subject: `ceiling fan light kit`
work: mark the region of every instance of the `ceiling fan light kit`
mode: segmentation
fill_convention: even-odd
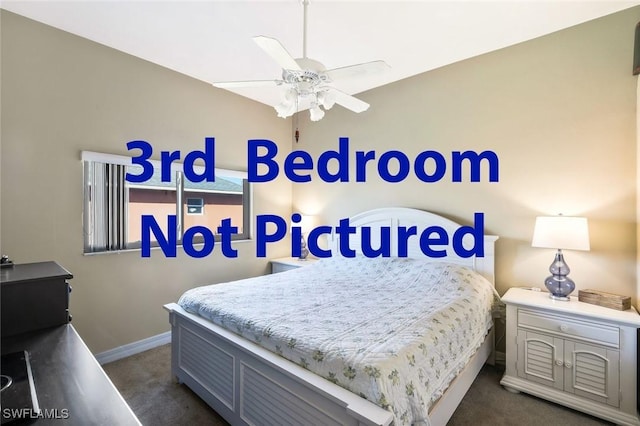
[[[324,117],[325,113],[317,104],[310,108],[310,120],[313,121],[318,121],[320,120]]]
[[[354,112],[359,113],[365,111],[369,108],[369,104],[330,85],[333,81],[343,78],[352,78],[385,70],[389,66],[383,61],[376,61],[327,70],[323,64],[306,56],[307,10],[309,0],[302,0],[304,12],[303,27],[303,57],[294,59],[277,39],[264,36],[259,36],[252,38],[260,48],[279,64],[282,69],[282,80],[231,81],[212,83],[216,87],[228,89],[243,87],[277,87],[282,86],[282,93],[281,102],[274,106],[278,116],[284,118],[291,116],[300,110],[301,106],[309,108],[311,121],[319,121],[324,117],[325,111],[331,109],[336,103]]]

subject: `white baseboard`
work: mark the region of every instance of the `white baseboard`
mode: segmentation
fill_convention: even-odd
[[[154,348],[171,342],[171,332],[167,330],[167,332],[118,347],[111,349],[95,355],[96,358],[101,365],[125,358]]]

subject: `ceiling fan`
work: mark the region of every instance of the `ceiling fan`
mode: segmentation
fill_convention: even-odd
[[[303,6],[303,57],[294,59],[277,39],[264,36],[257,36],[252,38],[282,69],[282,79],[275,80],[233,81],[212,83],[216,87],[228,89],[246,87],[271,87],[282,86],[282,100],[275,108],[279,117],[285,118],[291,116],[308,105],[310,112],[310,120],[315,121],[322,119],[325,114],[324,110],[329,110],[336,103],[354,112],[359,113],[369,109],[369,104],[331,86],[330,83],[339,79],[352,78],[383,71],[389,67],[384,61],[380,60],[327,70],[323,64],[316,60],[307,57],[306,48],[307,22],[307,7],[310,0],[302,0]]]

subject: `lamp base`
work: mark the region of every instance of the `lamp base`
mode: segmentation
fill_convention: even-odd
[[[558,296],[551,294],[549,294],[549,298],[553,300],[560,301],[570,301],[570,298],[567,296]]]
[[[307,259],[307,257],[309,254],[309,250],[307,249],[307,245],[306,243],[303,235],[301,235],[301,247],[300,254],[298,258],[299,261],[303,261]]]
[[[561,250],[557,251],[554,261],[550,266],[549,271],[553,274],[546,278],[544,284],[550,294],[550,299],[561,301],[570,301],[569,294],[575,290],[575,282],[567,276],[569,274],[570,270],[565,261]]]
[[[549,276],[545,281],[545,286],[550,294],[550,298],[554,300],[565,301],[570,301],[569,294],[573,292],[575,288],[575,283],[569,278],[565,276],[554,275],[556,276]]]

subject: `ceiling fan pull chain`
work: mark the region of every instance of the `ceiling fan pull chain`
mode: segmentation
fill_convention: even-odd
[[[298,128],[298,97],[296,97],[296,101],[295,102],[296,106],[294,115],[292,121],[292,128],[295,124],[295,130],[294,134],[295,142],[298,143],[300,134]]]

